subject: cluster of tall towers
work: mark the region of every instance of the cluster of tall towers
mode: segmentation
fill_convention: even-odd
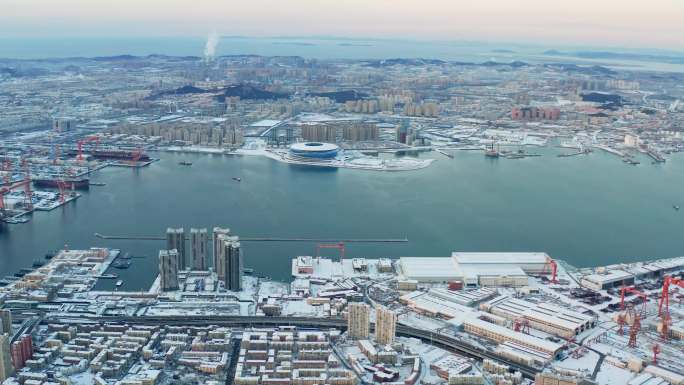
[[[166,249],[159,252],[160,289],[165,292],[179,289],[178,274],[179,270],[191,269],[201,271],[210,269],[207,249],[209,242],[208,232],[206,228],[199,229],[191,227],[190,234],[190,251],[191,263],[189,267],[186,257],[186,243],[185,230],[181,228],[168,228],[166,234]],[[214,227],[212,235],[212,266],[217,275],[219,280],[223,282],[226,289],[233,291],[242,291],[243,259],[240,246],[239,237],[231,234],[228,228]]]
[[[358,340],[363,339],[368,339],[370,332],[370,325],[371,307],[364,303],[351,303],[348,307],[347,329],[349,338]],[[376,342],[382,345],[391,345],[394,341],[396,330],[396,324],[397,318],[395,312],[386,308],[378,306],[376,310],[375,332]]]

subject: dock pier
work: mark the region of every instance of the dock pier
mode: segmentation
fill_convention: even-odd
[[[366,239],[358,238],[343,239],[321,238],[299,238],[277,237],[240,237],[240,242],[305,242],[328,243],[335,243],[339,242],[348,243],[407,243],[409,238],[370,238]],[[127,240],[150,241],[162,241],[166,239],[164,236],[145,236],[123,235],[105,235],[98,233],[94,233],[95,237],[107,240]],[[190,238],[186,236],[186,240],[190,240]],[[211,240],[212,236],[208,238]]]

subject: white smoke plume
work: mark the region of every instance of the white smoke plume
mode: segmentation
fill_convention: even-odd
[[[204,53],[204,57],[207,62],[211,61],[215,58],[216,52],[216,48],[218,44],[220,37],[216,31],[212,31],[208,36],[205,46]]]

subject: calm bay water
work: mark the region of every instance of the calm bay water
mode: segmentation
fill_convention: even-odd
[[[551,48],[567,52],[590,50],[621,52],[625,49],[610,47],[543,46],[532,44],[505,42],[392,39],[351,39],[328,37],[239,37],[223,36],[217,46],[217,55],[297,56],[320,59],[372,59],[403,58],[427,58],[481,63],[489,60],[507,63],[518,60],[534,63],[556,62],[599,65],[625,69],[680,72],[684,72],[684,65],[653,61],[619,60],[600,59],[594,60],[568,56],[545,56],[543,52]],[[126,54],[143,56],[153,54],[177,56],[202,56],[207,37],[0,37],[0,58],[30,59],[109,56]],[[632,52],[651,52],[633,48]]]
[[[71,248],[102,246],[118,248],[145,259],[135,259],[131,269],[118,271],[128,289],[146,288],[157,274],[157,250],[165,245],[160,241],[106,241],[94,237],[93,233],[112,234],[163,235],[167,226],[201,227],[226,226],[244,237],[267,236],[333,238],[409,238],[409,244],[354,244],[347,247],[347,256],[448,256],[451,251],[543,251],[579,266],[596,265],[684,254],[684,213],[673,210],[672,204],[684,205],[684,155],[673,155],[666,164],[653,165],[644,158],[640,166],[627,166],[613,155],[597,152],[585,157],[557,158],[549,148],[541,158],[488,160],[479,152],[457,152],[454,160],[430,153],[439,160],[427,169],[413,172],[383,173],[366,171],[321,169],[287,165],[263,158],[160,153],[161,161],[143,169],[110,168],[95,173],[91,180],[108,183],[105,187],[94,187],[75,203],[49,213],[36,213],[28,224],[6,226],[0,234],[0,274],[6,275],[29,266],[49,250],[61,248],[65,243]],[[290,275],[290,259],[295,256],[315,254],[315,243],[264,243],[244,242],[245,265],[272,278],[286,280]],[[180,159],[194,162],[192,167],[178,166]],[[239,184],[231,179],[235,175],[243,179]]]

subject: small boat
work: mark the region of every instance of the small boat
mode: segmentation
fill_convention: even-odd
[[[181,161],[177,164],[184,166],[191,166],[192,164],[192,162],[186,161]]]
[[[496,149],[493,142],[491,144],[485,151],[485,156],[491,158],[499,158],[500,154],[500,152],[497,147]]]
[[[678,211],[680,208],[680,206],[678,205],[673,205],[674,210]]]
[[[126,269],[130,267],[132,263],[129,259],[118,259],[114,261],[113,261],[111,265],[113,267],[119,269]]]
[[[114,273],[110,274],[104,274],[97,276],[96,277],[96,278],[103,279],[114,279],[118,278],[118,275]]]
[[[115,287],[119,287],[123,285],[123,281],[122,280],[118,280],[115,285],[117,286]]]
[[[233,177],[232,179],[238,182],[242,181],[241,180],[241,178],[239,177]]]
[[[243,273],[247,275],[249,275],[253,274],[254,270],[251,268],[243,268]]]
[[[106,183],[100,182],[90,182],[90,185],[93,186],[106,186]]]

